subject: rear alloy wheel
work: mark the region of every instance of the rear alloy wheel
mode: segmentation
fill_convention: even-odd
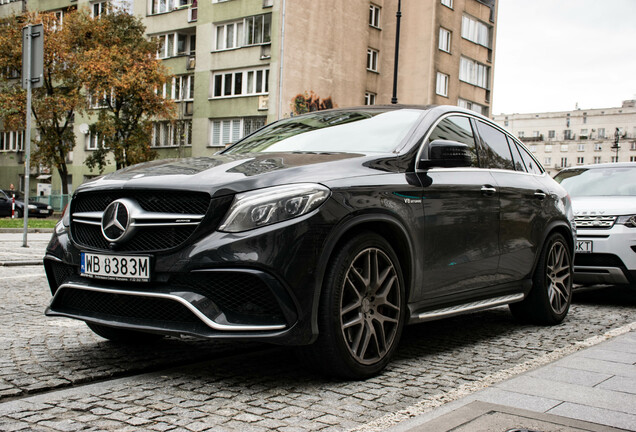
[[[157,334],[141,332],[132,330],[116,328],[87,322],[87,326],[96,334],[115,343],[127,344],[150,343],[162,338],[163,336]]]
[[[533,287],[528,296],[523,302],[510,304],[510,309],[515,316],[523,320],[545,325],[553,325],[562,322],[568,312],[571,303],[572,291],[572,277],[573,273],[572,262],[572,254],[564,237],[559,234],[552,234],[546,243],[542,251],[533,279]]]
[[[398,345],[403,325],[405,312],[404,283],[398,259],[392,248],[384,238],[372,233],[365,233],[354,238],[346,243],[334,258],[323,289],[319,321],[320,334],[316,344],[306,348],[306,359],[313,358],[315,364],[329,374],[346,378],[361,379],[375,375],[386,366]]]

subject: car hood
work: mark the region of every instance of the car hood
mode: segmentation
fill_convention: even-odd
[[[78,188],[78,192],[106,189],[153,189],[205,191],[214,196],[219,196],[271,186],[293,183],[309,182],[322,183],[345,177],[355,177],[376,174],[380,171],[397,171],[395,164],[395,155],[370,155],[347,153],[257,153],[245,155],[220,155],[209,157],[158,160],[129,167],[84,184]]]
[[[636,214],[636,198],[632,196],[586,196],[584,197],[572,197],[572,205],[575,216],[590,215],[604,215],[611,216],[632,215]]]

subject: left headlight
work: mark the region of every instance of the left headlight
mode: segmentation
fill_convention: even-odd
[[[619,216],[616,223],[624,225],[628,227],[632,228],[636,227],[636,215],[629,215],[625,216]]]
[[[33,204],[29,204],[28,207],[29,210],[37,210],[37,206]]]
[[[240,232],[280,222],[304,215],[319,207],[330,196],[330,191],[327,187],[317,184],[308,184],[304,183],[266,188],[237,194],[225,218],[219,227],[219,231],[230,232]]]

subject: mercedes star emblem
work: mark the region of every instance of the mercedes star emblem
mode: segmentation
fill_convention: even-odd
[[[104,236],[109,242],[116,242],[122,240],[128,231],[130,220],[130,213],[128,208],[123,200],[116,200],[109,204],[103,214],[101,222],[101,229]]]

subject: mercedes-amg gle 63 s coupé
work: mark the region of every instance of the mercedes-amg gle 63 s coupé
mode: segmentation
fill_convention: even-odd
[[[44,262],[53,297],[45,314],[83,320],[97,334],[113,341],[137,341],[165,335],[188,335],[213,339],[256,340],[299,347],[300,357],[333,374],[349,378],[365,378],[381,371],[395,352],[404,325],[507,304],[516,317],[542,324],[559,324],[567,314],[571,299],[573,250],[575,238],[569,197],[518,140],[483,116],[456,107],[442,106],[416,107],[392,106],[319,111],[278,121],[264,127],[212,157],[155,161],[123,169],[78,187],[47,248]]]

